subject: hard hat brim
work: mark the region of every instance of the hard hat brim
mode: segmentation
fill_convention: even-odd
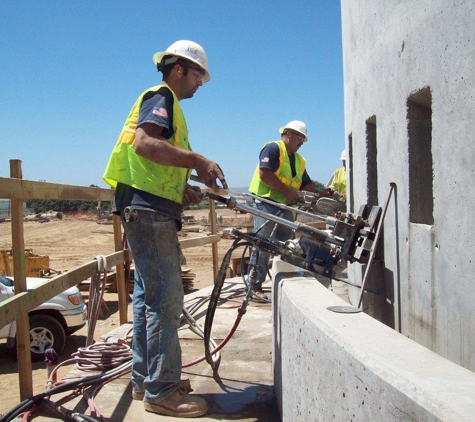
[[[196,60],[194,60],[187,56],[177,53],[173,53],[165,51],[161,51],[163,52],[158,52],[154,54],[153,59],[154,63],[157,65],[161,63],[163,59],[164,56],[173,56],[182,58],[186,60],[194,63],[200,67],[205,73],[203,80],[204,83],[209,81],[211,77],[209,72],[208,71],[201,63]]]

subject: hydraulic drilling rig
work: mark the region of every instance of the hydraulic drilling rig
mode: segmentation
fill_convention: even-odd
[[[316,219],[325,221],[327,229],[323,230],[297,221],[293,222],[259,210],[251,206],[238,202],[235,196],[223,196],[209,192],[208,197],[224,204],[231,209],[236,209],[259,216],[267,220],[287,227],[293,230],[295,234],[294,239],[283,242],[270,238],[260,236],[259,233],[243,233],[235,228],[232,233],[238,238],[244,240],[256,248],[271,254],[280,256],[282,260],[296,266],[316,274],[320,274],[331,279],[333,275],[333,268],[339,261],[367,263],[369,259],[382,211],[381,207],[377,206],[370,207],[366,205],[362,206],[357,214],[352,214],[341,211],[336,211],[333,216],[325,216],[310,213],[303,209],[293,208],[272,202],[272,204],[279,207],[290,208],[296,212],[306,214]],[[254,200],[267,201],[250,194],[245,194]]]
[[[213,359],[213,354],[223,347],[227,340],[222,342],[213,352],[210,347],[212,343],[211,332],[215,312],[231,257],[233,251],[241,246],[251,247],[279,257],[284,261],[316,275],[321,275],[331,280],[334,276],[334,267],[339,261],[366,263],[370,267],[390,195],[384,207],[363,205],[357,214],[342,212],[341,205],[328,202],[324,205],[317,206],[319,201],[327,198],[309,198],[307,193],[302,194],[305,198],[300,207],[291,207],[269,201],[272,205],[286,209],[289,208],[298,213],[306,214],[320,221],[325,221],[326,229],[322,230],[298,221],[290,221],[237,201],[236,196],[244,195],[228,189],[226,196],[210,192],[206,193],[209,198],[224,204],[227,208],[249,213],[263,218],[268,221],[285,226],[293,230],[295,237],[284,242],[255,233],[244,233],[234,228],[232,232],[236,239],[224,258],[217,275],[207,311],[204,330],[205,356],[208,363],[216,370],[219,363],[218,359]],[[246,295],[238,311],[238,316],[235,324],[227,338],[232,336],[246,310],[248,302],[252,294],[252,288],[257,276],[257,263],[250,262],[249,283]],[[321,209],[330,210],[333,215],[324,216],[307,211]],[[266,202],[267,200],[251,194],[244,194],[253,200]],[[360,290],[364,290],[364,280]]]

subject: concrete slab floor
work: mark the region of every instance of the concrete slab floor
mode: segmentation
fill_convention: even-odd
[[[184,370],[182,376],[189,378],[195,394],[203,395],[208,404],[208,414],[198,419],[202,421],[213,421],[220,420],[272,422],[280,420],[274,392],[271,353],[272,323],[271,304],[250,302],[246,313],[242,318],[235,333],[221,351],[220,363],[216,372],[205,360],[186,368],[186,365],[204,356],[204,341],[191,330],[188,323],[179,330],[181,340]],[[131,393],[130,374],[128,373],[102,387],[94,399],[95,404],[107,421],[168,421],[181,419],[149,413],[144,410],[143,403],[132,399]],[[226,280],[221,297],[228,298],[219,302],[214,317],[212,336],[218,344],[225,338],[233,326],[238,315],[237,310],[243,298],[242,291],[243,284],[240,278]],[[207,298],[212,293],[212,286],[185,296],[185,306],[189,309],[199,301],[204,302],[201,307],[196,306],[193,317],[203,328],[208,304]],[[80,397],[62,404],[69,410],[90,415],[85,401]],[[55,412],[48,411],[33,416],[28,420],[41,421],[66,420]],[[76,369],[69,372],[66,380],[76,379],[96,374],[98,372],[86,372]],[[116,337],[123,337],[132,324],[124,324],[107,335]],[[61,398],[55,395],[51,399],[56,402]],[[268,283],[267,291],[271,289]]]

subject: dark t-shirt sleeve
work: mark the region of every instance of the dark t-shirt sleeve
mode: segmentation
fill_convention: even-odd
[[[275,143],[268,143],[261,151],[259,157],[259,168],[266,168],[272,170],[274,173],[278,169],[280,162],[279,163],[280,151],[278,145]]]
[[[172,94],[168,88],[161,88],[155,92],[150,92],[145,95],[140,108],[139,119],[138,117],[137,127],[144,123],[153,123],[163,128],[163,137],[168,139],[172,137],[174,132],[173,127],[173,105],[174,99]]]

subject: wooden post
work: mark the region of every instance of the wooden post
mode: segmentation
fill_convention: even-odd
[[[210,230],[212,235],[215,235],[217,232],[217,225],[216,214],[215,201],[209,197],[209,212]],[[213,273],[213,281],[216,280],[217,275],[218,271],[218,246],[216,242],[212,242],[212,251]]]
[[[14,277],[15,295],[27,291],[26,280],[26,270],[24,246],[23,207],[23,199],[13,198],[11,202],[12,236],[12,250],[14,271],[13,272]],[[16,339],[20,394],[20,400],[22,401],[33,396],[33,390],[32,369],[30,349],[30,332],[28,312],[16,320]],[[22,179],[21,160],[12,159],[10,162],[10,176],[13,178]]]
[[[120,264],[116,266],[117,290],[118,294],[119,318],[121,325],[128,322],[128,317],[127,313],[128,309],[128,289],[126,285],[125,278],[124,263],[120,263]],[[114,241],[115,247],[115,251],[120,251],[123,249],[122,242],[121,221],[118,215],[114,214],[113,217]],[[129,259],[129,254],[125,253],[126,259]]]

